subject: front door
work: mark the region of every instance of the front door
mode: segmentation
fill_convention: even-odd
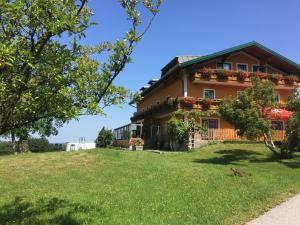
[[[205,129],[202,135],[202,139],[205,140],[214,140],[216,135],[217,130],[219,127],[219,120],[217,119],[202,119],[202,125],[204,128]]]

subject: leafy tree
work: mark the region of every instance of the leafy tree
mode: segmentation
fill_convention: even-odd
[[[263,137],[265,145],[275,154],[281,156],[287,155],[285,148],[280,148],[275,145],[272,136],[272,130],[271,121],[268,117],[268,112],[272,109],[278,107],[276,102],[275,97],[276,96],[273,83],[269,81],[263,82],[258,78],[252,78],[252,86],[239,93],[239,94],[236,100],[232,99],[226,99],[221,106],[219,110],[220,115],[227,121],[233,125],[238,131],[238,135],[245,136],[249,139],[257,139]]]
[[[119,86],[115,86],[113,82],[123,69],[127,63],[131,62],[131,55],[135,47],[149,28],[154,18],[157,14],[162,1],[146,0],[120,0],[120,5],[124,10],[130,22],[130,28],[123,38],[114,42],[104,42],[94,46],[85,46],[79,43],[79,40],[85,38],[85,31],[94,24],[89,19],[94,14],[88,6],[88,0],[0,0],[0,135],[10,132],[25,126],[31,129],[36,126],[35,123],[42,120],[52,121],[52,126],[66,122],[81,115],[100,114],[104,113],[103,109],[109,105],[124,103],[128,91]],[[140,28],[142,24],[140,11],[143,5],[150,14],[150,21],[144,30]],[[94,55],[104,55],[107,60],[100,62],[96,60]]]
[[[299,93],[298,93],[289,100],[287,105],[287,109],[293,112],[292,117],[291,115],[287,123],[286,130],[286,135],[287,137],[285,142],[283,146],[291,153],[296,151],[300,151],[300,98]]]
[[[104,126],[100,131],[97,138],[95,142],[96,142],[96,147],[104,147],[104,148],[112,144],[113,139],[113,135],[112,131],[107,129]]]

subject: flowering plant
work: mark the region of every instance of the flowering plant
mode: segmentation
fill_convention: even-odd
[[[196,104],[196,99],[192,97],[184,97],[186,98],[182,99],[182,104],[188,106],[194,106],[192,105]]]
[[[244,80],[249,77],[249,73],[244,71],[239,71],[238,74],[238,78],[242,80]]]
[[[202,102],[204,108],[209,109],[212,104],[213,104],[213,100],[211,99],[205,98],[207,99],[203,99]]]
[[[204,67],[201,72],[201,77],[206,79],[210,79],[212,74],[214,73],[214,71],[205,67]]]
[[[253,73],[254,77],[257,77],[263,79],[261,78],[266,78],[267,76],[267,74],[259,71]]]
[[[143,146],[144,144],[144,140],[141,138],[131,138],[130,141],[130,145],[135,146]]]
[[[299,80],[298,76],[294,75],[287,75],[289,76],[284,76],[284,80],[288,83],[298,82]]]
[[[270,74],[269,77],[269,79],[275,83],[277,83],[282,80],[283,80],[283,75],[281,74]]]
[[[218,79],[228,79],[228,77],[232,76],[232,75],[231,71],[226,70],[222,69],[221,70],[217,70],[217,73]]]

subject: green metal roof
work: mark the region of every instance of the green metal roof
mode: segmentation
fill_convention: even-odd
[[[212,59],[232,52],[238,51],[251,46],[255,46],[279,58],[289,64],[297,68],[298,69],[300,69],[300,65],[287,58],[276,52],[254,41],[251,42],[233,47],[228,49],[211,54],[201,57],[195,59],[179,64],[179,66],[183,68],[184,67],[197,63]]]

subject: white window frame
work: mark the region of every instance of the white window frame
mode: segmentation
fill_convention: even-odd
[[[212,99],[216,99],[216,93],[215,89],[206,88],[204,89],[203,90],[203,98],[207,98],[205,96],[205,91],[213,91],[214,93],[214,98]]]
[[[230,64],[231,70],[228,71],[232,71],[233,69],[233,63],[231,62],[218,62],[217,60],[216,65],[216,69],[218,69],[218,64],[220,63],[224,64],[225,63]]]
[[[249,72],[249,65],[246,63],[236,63],[236,71],[239,71],[238,68],[239,65],[245,65],[247,69],[246,72]]]

